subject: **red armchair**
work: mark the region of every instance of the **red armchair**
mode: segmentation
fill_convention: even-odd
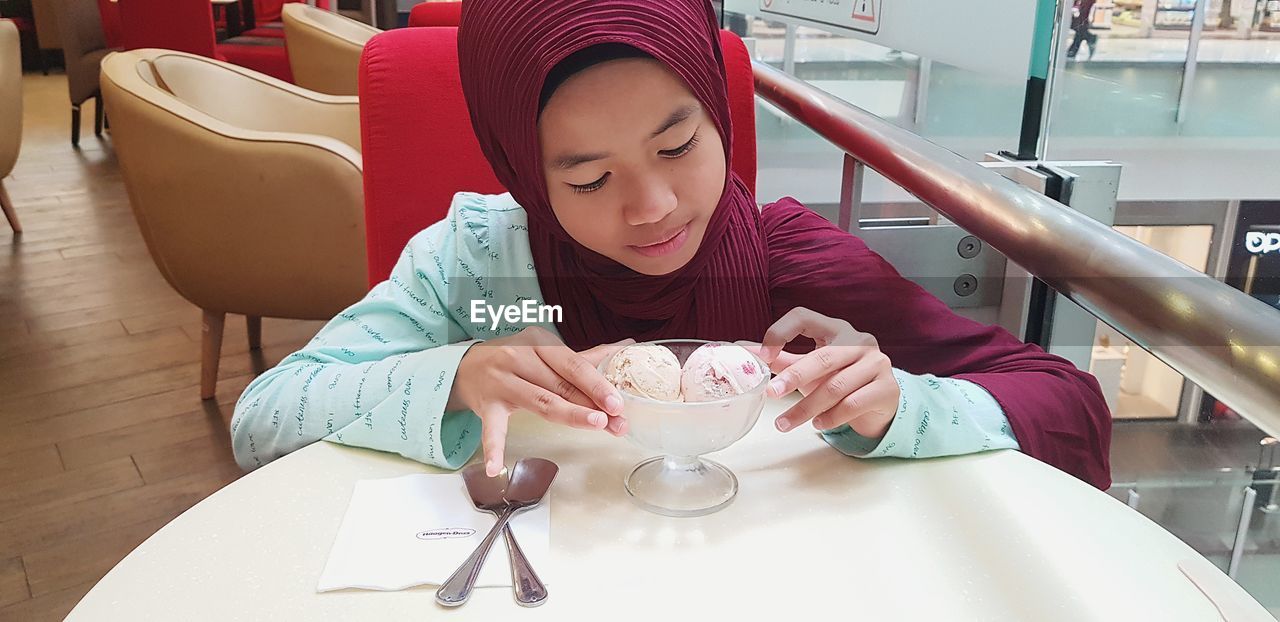
[[[272,37],[279,38],[284,38],[282,18],[282,9],[284,4],[306,2],[306,0],[253,0],[254,10],[254,21],[255,27],[242,34],[246,36]],[[328,10],[330,6],[329,0],[316,0],[315,7]]]
[[[107,47],[119,49],[124,47],[123,30],[119,10],[118,3],[111,0],[97,0],[104,35]]]
[[[279,38],[244,36],[231,38],[217,44],[211,6],[207,0],[119,0],[118,4],[125,49],[154,48],[176,50],[225,61],[291,82],[292,76],[283,39]]]
[[[424,2],[413,6],[410,11],[408,26],[413,27],[452,26],[457,27],[460,23],[462,1],[457,2]]]
[[[294,2],[304,2],[307,0],[254,0],[256,21],[261,22],[279,22],[282,18],[282,8],[284,4]],[[315,7],[328,10],[330,6],[329,0],[316,0]]]
[[[456,27],[422,27],[393,30],[378,34],[367,43],[361,64],[359,86],[369,284],[384,281],[411,236],[445,216],[453,195],[461,190],[496,194],[504,191],[484,158],[474,135],[460,84],[457,61]],[[756,170],[754,85],[748,52],[738,36],[722,30],[733,131],[733,168],[754,193]]]

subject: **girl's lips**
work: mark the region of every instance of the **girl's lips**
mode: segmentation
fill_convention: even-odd
[[[686,241],[688,236],[689,225],[685,225],[669,238],[663,241],[649,245],[639,246],[632,245],[630,248],[643,255],[649,257],[660,257],[674,252],[680,249]]]

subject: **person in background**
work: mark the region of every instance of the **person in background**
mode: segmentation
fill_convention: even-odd
[[[1089,51],[1087,59],[1091,59],[1096,52],[1098,36],[1091,32],[1091,16],[1096,0],[1074,0],[1071,28],[1075,33],[1075,37],[1068,50],[1067,55],[1069,59],[1075,59],[1082,44],[1088,42]]]

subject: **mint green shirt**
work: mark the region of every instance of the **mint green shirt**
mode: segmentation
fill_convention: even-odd
[[[542,300],[529,245],[526,212],[508,195],[457,194],[446,218],[413,236],[387,279],[324,326],[307,345],[252,381],[236,404],[231,430],[234,454],[242,468],[253,469],[318,440],[391,452],[428,464],[455,470],[469,460],[480,444],[480,420],[472,411],[445,411],[458,363],[470,346],[478,341],[514,334],[533,324],[559,334],[551,320],[521,323],[472,316],[474,300],[494,307]],[[910,374],[894,369],[902,395],[893,423],[880,441],[860,437],[845,425],[822,434],[835,449],[856,457],[931,457],[1018,446],[995,399],[978,386],[966,381]]]

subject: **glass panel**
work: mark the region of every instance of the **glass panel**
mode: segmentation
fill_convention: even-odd
[[[981,160],[984,154],[1004,149],[1015,150],[1018,143],[1026,88],[1026,80],[983,74],[938,62],[931,62],[927,92],[925,121],[918,131],[923,136],[971,160]]]
[[[919,64],[918,57],[852,38],[837,36],[820,29],[797,27],[794,57],[795,76],[814,86],[901,126],[910,127],[914,124],[915,77]],[[773,106],[757,99],[758,195],[762,203],[784,196],[792,196],[834,220],[841,184],[843,152],[815,133]],[[730,12],[725,15],[726,25],[737,23],[751,40],[755,60],[780,68],[784,67],[786,24]],[[869,176],[866,187],[868,200],[882,201],[887,196],[906,198],[906,194],[889,188],[890,184]]]
[[[1280,136],[1280,119],[1274,112],[1280,108],[1280,1],[1257,2],[1253,0],[1210,0],[1203,37],[1198,47],[1196,71],[1182,129],[1183,134],[1189,136],[1222,136],[1239,137]]]
[[[1133,480],[1116,483],[1109,492],[1114,497],[1128,503],[1130,490],[1138,494],[1136,510],[1160,525],[1206,557],[1226,572],[1245,497],[1245,489],[1251,481],[1251,474],[1242,469],[1225,468],[1218,471],[1198,472],[1179,475],[1142,475]]]
[[[1113,416],[1117,419],[1175,419],[1182,408],[1191,408],[1181,404],[1184,382],[1183,376],[1099,320],[1097,328],[1090,370],[1098,379]],[[1190,226],[1116,226],[1116,230],[1201,272],[1206,270],[1214,227],[1206,225]]]
[[[1280,235],[1280,202],[1270,201],[1246,201],[1239,204],[1237,225],[1233,239],[1224,241],[1230,249],[1225,281],[1231,286],[1280,311],[1280,253],[1268,249],[1267,241],[1274,235]],[[1202,420],[1228,420],[1238,418],[1239,414],[1225,404],[1217,401],[1211,395],[1206,395],[1200,414]],[[1249,243],[1250,239],[1261,241],[1263,245],[1257,248]],[[1268,360],[1260,353],[1259,360]]]
[[[1245,500],[1247,487],[1251,485],[1257,493],[1236,581],[1274,615],[1280,614],[1280,553],[1280,491],[1280,468],[1223,468],[1209,471],[1194,471],[1163,476],[1146,475],[1127,481],[1117,481],[1108,494],[1129,504],[1132,492],[1137,494],[1137,510],[1177,536],[1224,571],[1228,571],[1234,542]],[[1240,443],[1242,449],[1257,448],[1256,442]]]
[[[784,112],[757,97],[757,152],[758,164],[757,195],[763,204],[784,196],[791,196],[808,205],[835,204],[839,197],[843,152]],[[742,15],[748,34],[753,40],[755,60],[780,68],[784,65],[785,24]],[[797,39],[796,71],[802,76],[823,71],[818,65],[798,60],[802,46]],[[808,38],[818,33],[809,29],[798,29],[797,36]],[[833,218],[833,214],[823,214]]]
[[[1123,0],[1094,2],[1075,2],[1072,27],[1064,29],[1060,43],[1068,57],[1064,69],[1056,74],[1055,101],[1050,117],[1048,155],[1051,159],[1104,159],[1117,157],[1117,148],[1133,137],[1164,137],[1178,135],[1176,117],[1190,35],[1190,19],[1195,0]],[[1089,15],[1077,15],[1084,9]]]
[[[814,28],[796,27],[794,76],[903,128],[910,129],[968,158],[978,160],[986,153],[1016,146],[1026,81],[994,77],[935,62],[930,63],[913,54]],[[759,167],[758,194],[762,202],[782,196],[792,196],[818,210],[833,210],[839,196],[843,153],[824,139],[767,103],[757,102],[757,130]],[[785,63],[786,24],[727,10],[722,18],[725,27],[747,38],[756,60],[782,69]],[[910,206],[919,204],[912,197],[874,173],[869,171],[864,186],[864,201],[869,204],[865,217],[877,217],[879,204],[907,205],[907,215],[932,213]],[[904,211],[894,208],[887,215],[900,215]]]

